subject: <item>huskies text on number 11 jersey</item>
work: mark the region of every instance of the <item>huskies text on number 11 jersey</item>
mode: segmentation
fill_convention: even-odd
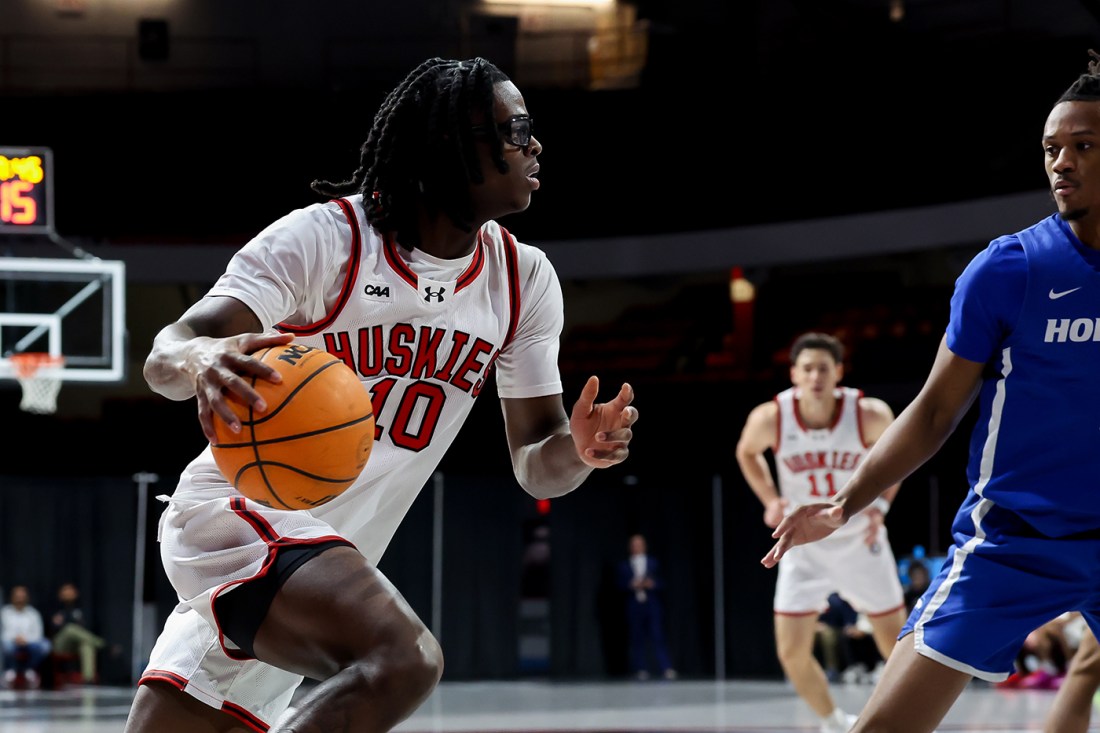
[[[800,505],[830,501],[849,481],[859,463],[869,449],[863,438],[859,410],[860,390],[848,387],[837,387],[836,392],[836,414],[832,425],[822,428],[805,427],[798,409],[799,389],[791,386],[774,397],[778,406],[777,439],[774,454],[781,496],[789,500],[788,512]],[[861,513],[854,516],[831,536],[847,536],[861,530],[866,524],[866,517]]]

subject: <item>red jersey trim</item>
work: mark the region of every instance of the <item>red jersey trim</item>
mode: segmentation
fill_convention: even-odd
[[[255,659],[242,650],[226,647],[226,639],[221,624],[214,609],[217,598],[228,589],[257,580],[267,575],[276,558],[278,548],[297,545],[304,546],[333,541],[342,541],[354,548],[354,544],[341,536],[333,535],[295,539],[280,536],[263,516],[247,507],[246,500],[242,497],[233,497],[230,501],[230,508],[253,528],[268,546],[268,552],[262,567],[255,575],[243,579],[228,581],[217,588],[211,593],[210,600],[211,611],[217,626],[219,644],[227,657],[240,661]]]
[[[243,497],[233,497],[230,501],[231,509],[243,519],[248,522],[265,541],[270,544],[279,539],[278,535],[268,522],[260,515],[255,513],[247,508],[246,501]]]
[[[865,438],[862,413],[860,402],[864,395],[863,391],[860,389],[857,393],[855,403],[855,413],[857,429],[860,441],[864,448],[870,448],[870,444]]]
[[[468,267],[459,277],[456,282],[455,292],[457,293],[470,284],[480,275],[484,268],[486,258],[485,255],[485,247],[483,241],[482,234],[479,230],[477,244],[477,249],[473,259]]]
[[[396,250],[396,244],[392,233],[387,233],[384,235],[383,248],[384,256],[387,262],[394,271],[414,289],[418,289],[418,276],[410,269],[408,265]]]
[[[509,290],[509,326],[502,344],[490,359],[484,371],[486,377],[491,373],[499,356],[512,340],[514,336],[519,315],[520,304],[519,285],[518,254],[514,240],[504,227],[500,227],[503,238]]]
[[[831,424],[825,429],[832,431],[836,428],[842,418],[845,402],[845,391],[841,388],[839,397],[837,397],[837,403],[834,409],[834,415]],[[792,409],[796,423],[803,432],[806,432],[813,429],[806,426],[803,421],[800,411],[800,398],[797,393],[792,396]]]
[[[340,293],[330,312],[320,321],[311,324],[301,325],[295,325],[284,323],[277,324],[276,329],[298,335],[310,335],[321,331],[330,326],[346,305],[350,297],[352,287],[357,279],[362,257],[362,234],[354,208],[350,202],[342,198],[333,200],[342,210],[351,227],[352,237],[352,246],[345,277]]]
[[[222,711],[236,718],[248,727],[261,733],[266,733],[269,729],[269,725],[244,708],[228,701],[223,701],[221,708]]]
[[[403,280],[416,290],[419,290],[419,278],[400,254],[397,249],[398,246],[391,233],[387,233],[384,238],[383,252],[387,263],[399,276]],[[484,268],[485,260],[485,249],[481,230],[477,236],[476,250],[473,258],[467,267],[456,280],[455,293],[460,291],[474,281]]]
[[[777,410],[776,415],[776,428],[775,447],[774,452],[777,453],[781,450],[782,434],[782,418],[783,412],[781,403],[778,394],[773,399],[776,405]]]
[[[508,278],[510,305],[510,321],[506,336],[500,350],[503,351],[511,342],[515,334],[520,311],[520,285],[517,247],[514,238],[504,227],[500,227],[505,248],[505,254]]]
[[[253,730],[264,733],[269,730],[270,726],[252,713],[239,705],[223,700],[220,709],[230,715],[236,718]],[[138,686],[154,682],[164,682],[184,692],[188,683],[187,679],[175,673],[164,670],[149,670],[138,681]]]
[[[188,683],[188,680],[180,675],[166,670],[149,670],[139,678],[138,684],[140,685],[155,681],[164,682],[173,686],[182,691],[184,690]]]

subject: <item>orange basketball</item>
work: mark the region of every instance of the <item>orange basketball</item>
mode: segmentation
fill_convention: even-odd
[[[229,401],[242,423],[241,433],[233,434],[221,419],[215,419],[216,442],[212,444],[214,459],[229,481],[246,497],[271,507],[283,509],[306,509],[322,505],[346,491],[363,470],[373,446],[375,423],[369,394],[352,369],[325,351],[293,342],[255,352],[254,356],[281,373],[281,384],[254,378],[251,386],[265,398],[267,411],[257,412],[231,396]]]

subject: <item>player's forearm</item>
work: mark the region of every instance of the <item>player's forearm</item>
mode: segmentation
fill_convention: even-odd
[[[957,424],[955,416],[936,411],[929,405],[918,400],[912,403],[887,429],[869,452],[837,499],[844,507],[844,514],[847,519],[869,505],[880,495],[892,501],[900,487],[901,482],[938,452]]]
[[[881,495],[882,498],[891,503],[892,504],[900,489],[900,483],[895,483],[884,491]]]
[[[593,469],[580,459],[572,437],[568,432],[557,432],[538,442],[523,446],[514,453],[513,466],[517,480],[525,491],[537,499],[554,498],[568,493],[580,486]]]

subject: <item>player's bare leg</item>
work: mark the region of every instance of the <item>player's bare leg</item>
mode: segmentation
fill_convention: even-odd
[[[877,649],[884,660],[889,658],[907,618],[907,612],[903,607],[886,614],[868,615],[868,619],[872,627],[872,633]]]
[[[798,694],[816,714],[824,718],[832,713],[836,706],[829,690],[827,678],[823,669],[813,654],[813,648],[818,616],[813,614],[795,616],[775,614],[775,634],[778,658],[786,676]]]
[[[1100,645],[1091,631],[1086,631],[1076,652],[1072,657],[1067,675],[1058,690],[1046,719],[1043,733],[1085,733],[1089,727],[1093,705],[1093,697],[1100,686]]]
[[[406,718],[431,694],[442,672],[442,655],[438,643],[388,580],[351,547],[335,547],[315,556],[290,576],[276,596],[253,644],[259,660],[322,682],[280,724],[270,732],[323,733],[385,733]],[[142,685],[136,698],[124,733],[255,733],[238,720],[167,684]]]
[[[125,733],[151,732],[162,733],[254,733],[254,729],[248,727],[238,720],[180,690],[165,683],[153,681],[139,686],[126,724]]]
[[[907,634],[895,646],[887,661],[882,675],[851,733],[932,733],[971,680],[971,676],[919,655],[914,648],[913,634]]]
[[[276,729],[298,733],[336,733],[344,730],[359,733],[385,733],[406,718],[431,694],[442,673],[442,655],[439,645],[393,585],[352,548],[338,546],[311,559],[285,583],[274,600],[256,638],[255,649],[258,659],[321,682]]]

